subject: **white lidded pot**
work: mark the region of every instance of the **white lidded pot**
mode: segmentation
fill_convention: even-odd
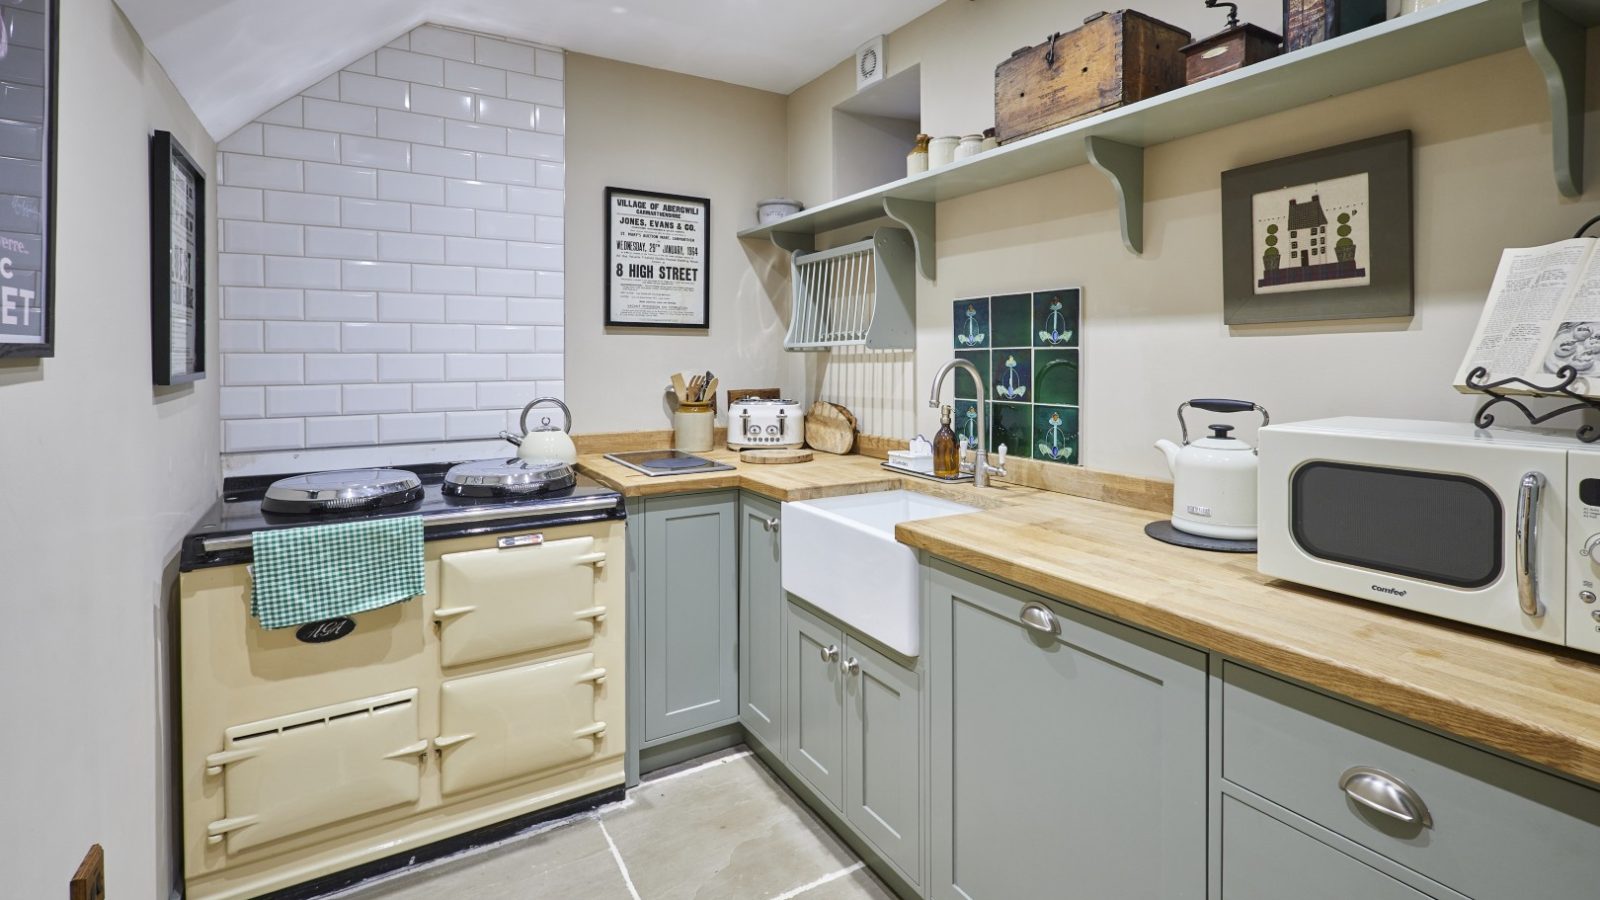
[[[519,424],[524,435],[518,437],[503,431],[501,436],[518,447],[518,457],[523,460],[553,461],[574,464],[577,458],[576,447],[569,434],[572,424],[570,409],[558,398],[548,397],[534,400],[524,407]],[[564,427],[555,427],[548,416],[542,417],[538,427],[530,431],[528,425],[530,415],[534,409],[547,404],[552,404],[561,410],[565,418]]]
[[[1258,533],[1257,488],[1258,455],[1254,447],[1231,436],[1232,425],[1210,425],[1210,436],[1190,441],[1183,415],[1184,409],[1190,407],[1220,413],[1261,412],[1263,427],[1270,421],[1266,410],[1253,402],[1221,399],[1193,399],[1180,405],[1178,412],[1183,443],[1179,445],[1163,438],[1154,445],[1165,454],[1174,482],[1172,525],[1177,530],[1199,536],[1227,540],[1254,541]]]

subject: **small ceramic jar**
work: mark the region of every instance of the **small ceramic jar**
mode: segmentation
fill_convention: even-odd
[[[713,449],[713,438],[715,414],[710,405],[683,405],[674,412],[674,436],[673,449],[689,452],[705,452]]]
[[[931,139],[929,145],[928,164],[931,171],[954,161],[956,149],[960,142],[960,138],[953,136],[943,136]]]
[[[929,167],[929,145],[930,137],[925,134],[919,134],[916,139],[915,145],[907,157],[907,176],[914,176],[926,172]]]
[[[962,137],[954,153],[954,159],[959,160],[966,159],[976,155],[981,152],[982,134],[970,134]]]
[[[980,152],[985,152],[995,149],[999,146],[996,129],[992,127],[984,130],[980,147]]]

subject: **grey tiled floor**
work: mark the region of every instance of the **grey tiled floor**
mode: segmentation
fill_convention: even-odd
[[[893,896],[832,833],[745,749],[695,762],[650,779],[628,793],[628,800],[572,819],[554,827],[341,895],[341,900],[681,900],[893,900]]]

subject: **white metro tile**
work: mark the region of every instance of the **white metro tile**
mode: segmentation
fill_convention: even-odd
[[[550,271],[564,271],[564,245],[528,243],[508,243],[507,265],[512,268],[535,269]]]
[[[411,101],[410,108],[412,112],[460,120],[471,121],[474,117],[474,108],[473,95],[424,85],[416,85],[411,88]]]
[[[266,191],[264,195],[264,217],[267,221],[280,223],[334,226],[339,225],[339,200],[335,197],[294,192]]]
[[[564,381],[540,381],[538,384],[538,392],[540,397],[549,397],[561,400],[565,400],[564,387]]]
[[[286,449],[302,449],[304,440],[304,422],[299,419],[248,419],[224,421],[223,446],[224,452],[253,452]]]
[[[419,324],[412,326],[412,337],[413,349],[419,352],[469,352],[475,350],[475,334],[472,325],[454,324]]]
[[[263,322],[249,321],[222,320],[219,324],[219,349],[223,352],[258,352],[263,350]]]
[[[435,175],[431,175],[384,171],[379,176],[379,196],[382,200],[438,205],[444,202],[444,178]]]
[[[310,384],[336,384],[343,385],[371,383],[377,381],[377,356],[373,354],[340,353],[324,354],[312,353],[305,356],[305,383]]]
[[[562,108],[545,106],[540,105],[537,110],[535,130],[542,133],[562,136],[565,132],[565,113]]]
[[[335,100],[307,98],[304,107],[305,128],[365,136],[377,136],[377,111],[374,107],[340,102]]]
[[[446,206],[458,208],[468,207],[483,210],[504,210],[506,206],[506,186],[498,184],[489,184],[477,181],[451,179],[446,181]]]
[[[386,322],[442,322],[444,318],[444,296],[438,294],[384,293],[379,296],[379,318]]]
[[[251,353],[247,354],[223,354],[223,383],[230,386],[251,385],[300,384],[303,377],[303,357],[298,354],[278,354]]]
[[[528,130],[535,129],[537,121],[537,107],[533,104],[501,98],[479,96],[477,100],[477,122]]]
[[[507,128],[451,120],[446,122],[446,146],[457,149],[503,154],[507,152],[508,140]]]
[[[445,63],[444,70],[445,86],[452,89],[499,96],[506,95],[506,72],[500,69],[452,60]]]
[[[297,320],[303,317],[303,293],[299,290],[244,287],[228,287],[223,289],[223,312],[226,319],[258,319]]]
[[[442,381],[444,372],[443,356],[435,354],[408,354],[382,354],[379,358],[379,381],[388,383],[399,382]]]
[[[537,172],[535,160],[489,154],[478,154],[476,161],[476,176],[479,181],[505,184],[530,185],[536,184]]]
[[[333,133],[272,125],[266,125],[264,131],[264,151],[266,156],[271,157],[330,162],[339,162],[339,136]]]
[[[378,133],[382,138],[406,141],[421,144],[440,145],[444,143],[444,118],[385,109],[378,112]]]
[[[409,205],[403,203],[344,197],[341,201],[341,221],[344,226],[349,227],[393,231],[407,231],[411,229],[411,213]]]
[[[377,443],[377,417],[370,416],[342,416],[306,418],[305,423],[305,447],[368,446]]]
[[[476,223],[474,210],[467,208],[443,207],[420,205],[412,205],[411,210],[411,230],[418,233],[463,236],[471,236],[475,234]]]
[[[529,353],[539,351],[536,327],[501,325],[478,325],[477,330],[477,348],[480,352],[499,353]]]
[[[553,244],[564,244],[564,219],[560,217],[539,216],[535,233],[536,240],[540,243]]]
[[[343,410],[347,413],[370,413],[403,412],[410,411],[411,390],[408,384],[374,384],[352,385],[347,384],[343,388]]]
[[[407,143],[382,139],[345,135],[341,141],[341,160],[344,164],[402,171],[410,169],[410,147]]]
[[[558,216],[564,215],[564,195],[562,191],[534,187],[514,186],[508,188],[508,210],[514,212]]]
[[[377,173],[375,169],[318,163],[307,163],[304,172],[304,185],[307,192],[369,199],[377,196]]]
[[[331,415],[341,413],[341,388],[336,385],[317,385],[313,386],[272,386],[266,388],[266,415],[272,418],[313,415]]]
[[[416,443],[437,441],[445,438],[444,413],[408,414],[383,415],[379,417],[379,443]]]
[[[548,106],[564,106],[564,87],[562,81],[517,73],[508,73],[506,95],[512,99]]]
[[[467,151],[420,145],[412,147],[412,171],[419,174],[442,176],[464,179],[472,179],[475,173],[475,156]]]
[[[497,411],[452,411],[446,413],[446,438],[452,440],[495,437],[503,428],[504,417],[502,413]]]
[[[537,396],[537,383],[533,381],[501,381],[497,382],[481,382],[477,384],[478,409],[520,409]]]
[[[411,275],[409,266],[402,263],[377,262],[354,260],[342,260],[342,287],[352,290],[392,291],[405,291],[411,289]]]
[[[314,291],[306,291],[304,302],[305,318],[309,320],[348,321],[372,321],[376,319],[377,295],[372,292],[340,291]]]
[[[302,176],[302,165],[300,161],[230,153],[224,153],[223,158],[223,177],[219,179],[222,184],[235,187],[247,187],[286,190],[301,190],[303,185]]]
[[[463,237],[448,237],[445,247],[445,262],[451,265],[503,268],[507,266],[507,247],[506,242]]]
[[[410,49],[410,34],[402,34],[386,45],[388,47],[392,49],[406,50]]]
[[[271,124],[296,127],[302,125],[301,98],[295,97],[286,101],[264,114],[258,117],[257,121]]]
[[[375,57],[375,68],[377,76],[440,87],[444,84],[444,61],[439,57],[383,47],[377,51]]]
[[[557,326],[538,326],[537,349],[541,352],[558,352],[564,350],[564,328]]]
[[[499,354],[467,353],[446,355],[446,379],[453,381],[503,381],[507,376],[507,357]]]
[[[319,257],[335,259],[377,259],[377,233],[373,231],[345,228],[308,227],[305,232],[305,252],[308,257]]]
[[[536,54],[536,74],[545,77],[560,80],[564,79],[564,56],[562,52],[540,48]]]
[[[563,163],[542,161],[537,165],[538,171],[537,183],[539,187],[557,190],[564,190],[565,167]]]
[[[477,235],[481,238],[486,238],[519,241],[534,241],[538,232],[536,217],[531,215],[481,210],[477,214]],[[550,241],[540,239],[541,243],[560,243],[560,240]]]
[[[261,418],[265,415],[264,394],[264,387],[223,387],[219,390],[221,418],[226,419]]]
[[[514,130],[510,130],[508,140],[508,152],[514,156],[540,159],[559,162],[564,160],[564,135]]]
[[[337,72],[301,93],[303,97],[309,99],[338,100],[339,96],[339,85]]]
[[[500,69],[531,74],[536,71],[536,48],[529,46],[480,36],[475,38],[475,59],[478,64]]]
[[[516,354],[507,357],[507,378],[514,380],[558,380],[564,377],[564,360],[562,354]]]
[[[542,298],[564,298],[564,276],[562,272],[551,272],[539,271],[537,275],[537,295]]]
[[[382,323],[347,323],[341,324],[342,340],[342,349],[346,351],[406,351],[410,349],[410,326],[404,324]]]
[[[251,123],[242,127],[233,134],[218,143],[216,149],[221,152],[260,155],[263,149],[262,131],[263,127],[260,123]]]
[[[559,299],[531,298],[508,298],[508,316],[507,320],[510,324],[531,325],[561,325],[564,320],[564,301]]]
[[[493,324],[507,324],[507,299],[503,297],[468,295],[453,295],[446,298],[446,320],[452,323]],[[469,346],[460,349],[473,349]]]
[[[535,271],[485,268],[477,271],[477,291],[489,295],[513,297],[531,297],[537,295],[537,277]]]
[[[410,48],[413,52],[424,53],[455,60],[471,62],[474,58],[473,36],[460,32],[426,24],[410,33]]]
[[[265,334],[265,349],[269,351],[286,352],[337,352],[340,348],[340,324],[332,322],[274,321],[266,323]]]
[[[370,76],[375,74],[375,55],[370,53],[347,66],[343,71]]]
[[[413,410],[420,411],[473,410],[476,406],[476,393],[474,384],[464,383],[439,382],[413,384]]]
[[[218,257],[218,278],[220,286],[262,286],[264,282],[264,265],[262,256],[256,255],[221,253]]]
[[[413,265],[412,270],[413,289],[420,292],[451,294],[475,293],[477,289],[474,268],[431,265]]]
[[[245,221],[229,220],[223,222],[223,251],[233,253],[270,254],[277,255],[300,255],[303,251],[303,228],[297,225],[264,223]]]
[[[303,288],[335,290],[340,287],[339,260],[268,256],[265,261],[265,281],[268,288]]]
[[[410,86],[405,82],[359,74],[346,70],[340,74],[340,99],[345,102],[398,109],[407,109]]]
[[[263,217],[263,196],[261,190],[223,186],[218,186],[217,191],[217,216],[222,219],[259,220]]]
[[[386,261],[425,263],[443,263],[445,255],[444,238],[440,236],[419,234],[384,232],[379,238],[379,258]]]

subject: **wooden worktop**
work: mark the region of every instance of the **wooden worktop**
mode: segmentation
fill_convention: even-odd
[[[735,471],[650,479],[597,457],[580,458],[580,470],[632,497],[739,487],[783,502],[904,487],[938,494],[981,507],[982,512],[904,523],[895,532],[901,542],[940,558],[1373,706],[1584,780],[1600,784],[1600,660],[1575,652],[1432,619],[1267,578],[1256,571],[1254,555],[1212,553],[1169,546],[1146,537],[1142,527],[1157,517],[1149,511],[1008,484],[988,489],[944,486],[887,472],[875,458],[818,456],[815,462],[784,466],[738,466],[736,454],[721,451],[703,455],[735,465]]]

